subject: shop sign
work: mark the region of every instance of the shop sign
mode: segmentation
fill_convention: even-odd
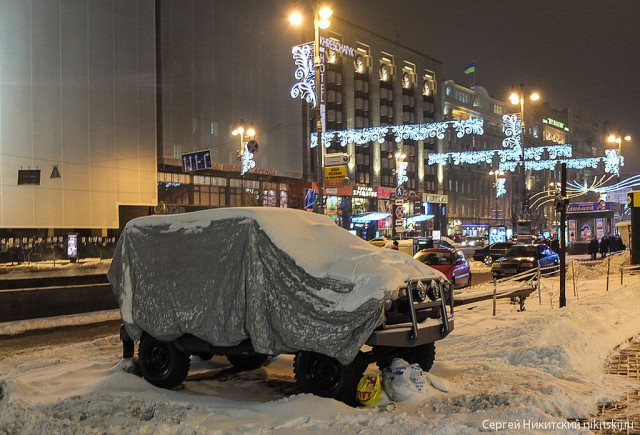
[[[350,180],[347,176],[347,165],[342,165],[340,166],[332,166],[324,168],[324,174],[325,186],[330,187],[339,187],[343,186],[348,185]]]
[[[383,187],[378,187],[377,191],[377,195],[378,199],[390,199],[391,195],[391,190],[382,188]]]
[[[427,193],[423,194],[423,201],[425,202],[443,204],[447,204],[448,202],[448,195],[440,194],[432,194]]]
[[[353,189],[353,196],[363,197],[374,198],[378,196],[378,192],[373,189],[373,188],[365,186],[358,186]]]

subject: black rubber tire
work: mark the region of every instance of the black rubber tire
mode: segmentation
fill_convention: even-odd
[[[483,262],[484,264],[488,266],[492,264],[493,262],[493,258],[489,255],[488,255],[484,257]]]
[[[210,361],[215,355],[212,353],[199,353],[195,355],[197,356],[202,360]]]
[[[428,343],[423,345],[408,349],[403,358],[409,363],[418,363],[423,370],[423,371],[428,372],[432,367],[434,363],[436,351],[435,350],[435,343]]]
[[[234,368],[243,371],[248,371],[256,369],[262,367],[263,365],[268,359],[268,355],[227,355],[228,361],[232,364]]]
[[[172,342],[166,342],[160,341],[145,333],[140,340],[138,355],[139,366],[144,378],[153,385],[163,388],[170,389],[174,388],[179,385],[186,379],[190,366],[190,359],[189,355],[180,352]]]
[[[357,387],[367,366],[362,362],[360,353],[350,365],[343,365],[336,359],[319,353],[304,351],[296,353],[294,360],[294,375],[299,388],[305,393],[310,393],[318,396],[336,399],[350,405],[357,405]]]

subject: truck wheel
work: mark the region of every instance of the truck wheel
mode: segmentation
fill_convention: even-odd
[[[262,366],[268,359],[268,355],[227,355],[227,359],[233,366],[235,368],[242,371],[248,371],[256,369]]]
[[[435,343],[429,343],[417,347],[408,349],[404,356],[404,359],[411,364],[418,363],[423,370],[427,372],[432,368],[435,358]]]
[[[318,396],[336,399],[350,405],[356,405],[357,386],[367,366],[362,362],[359,354],[351,364],[345,366],[334,358],[314,352],[301,351],[297,353],[294,359],[294,373],[297,384],[304,393],[310,393]]]
[[[171,389],[181,384],[185,379],[188,373],[190,365],[190,360],[189,356],[179,351],[173,343],[160,341],[145,333],[140,340],[138,355],[138,359],[141,371],[145,379],[153,385],[163,388]]]

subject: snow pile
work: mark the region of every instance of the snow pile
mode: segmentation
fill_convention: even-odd
[[[268,367],[240,374],[231,369],[222,357],[206,362],[193,357],[191,373],[183,388],[171,391],[155,388],[137,376],[126,372],[120,359],[120,345],[115,331],[113,337],[61,347],[48,347],[7,355],[0,352],[0,432],[17,433],[248,433],[422,433],[460,434],[489,430],[497,425],[513,424],[512,433],[539,433],[544,428],[570,428],[569,433],[588,432],[567,419],[589,418],[595,414],[597,403],[621,396],[627,387],[625,378],[603,374],[607,354],[640,331],[640,304],[630,304],[640,293],[640,277],[630,274],[623,285],[613,279],[609,292],[605,291],[605,277],[582,281],[578,299],[567,287],[567,306],[559,310],[557,302],[559,285],[558,277],[542,279],[540,303],[535,292],[527,302],[527,311],[521,312],[506,299],[498,300],[497,316],[493,317],[491,300],[461,306],[456,312],[456,327],[450,336],[437,344],[437,357],[424,394],[413,395],[392,412],[376,407],[354,409],[336,401],[299,393],[293,379],[291,356],[285,355],[273,359]],[[373,364],[367,372],[379,373]]]

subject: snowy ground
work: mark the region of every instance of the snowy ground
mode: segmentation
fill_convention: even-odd
[[[525,312],[516,312],[517,305],[510,305],[508,300],[499,300],[495,318],[490,301],[461,306],[456,313],[456,327],[452,334],[438,344],[436,362],[430,374],[434,385],[423,395],[416,393],[392,412],[379,408],[351,408],[339,402],[299,393],[294,383],[290,356],[275,357],[267,367],[247,373],[238,373],[230,369],[222,357],[207,362],[194,359],[190,375],[182,388],[172,391],[155,388],[137,376],[124,371],[125,362],[120,360],[121,347],[117,336],[60,347],[44,347],[13,355],[0,355],[0,433],[146,433],[150,434],[233,433],[294,433],[309,432],[332,433],[432,433],[457,434],[502,429],[504,433],[538,433],[544,431],[575,433],[612,423],[592,421],[597,403],[621,396],[628,386],[624,378],[603,373],[607,354],[640,332],[640,277],[626,275],[623,287],[618,273],[611,276],[608,293],[602,266],[576,269],[576,297],[571,273],[567,282],[567,307],[558,309],[558,277],[542,279],[540,298],[536,292],[527,301]],[[4,325],[5,331],[19,332],[30,325],[15,323]],[[88,321],[114,313],[99,313],[83,318]],[[580,430],[571,419],[587,419]],[[49,322],[51,327],[56,318],[31,323]],[[611,270],[617,272],[617,262],[612,262]]]

